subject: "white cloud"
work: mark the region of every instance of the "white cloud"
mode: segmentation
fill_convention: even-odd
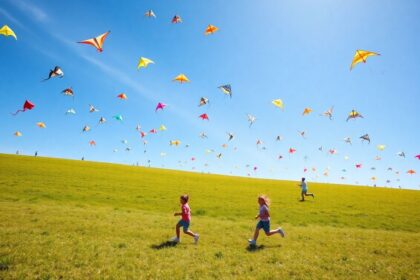
[[[48,16],[45,11],[40,8],[25,1],[21,0],[11,0],[10,2],[16,7],[29,16],[40,22],[44,22],[48,21]]]

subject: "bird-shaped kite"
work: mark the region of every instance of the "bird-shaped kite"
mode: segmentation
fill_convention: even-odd
[[[155,62],[149,59],[144,57],[140,57],[137,67],[138,71],[141,68],[145,68],[150,64],[154,64]]]
[[[348,121],[350,119],[363,118],[363,116],[359,113],[353,109],[349,114],[347,120],[345,121]]]
[[[356,52],[353,59],[350,68],[350,72],[354,67],[355,65],[361,62],[366,63],[367,58],[370,56],[381,55],[378,53],[362,50],[356,50]]]
[[[136,131],[140,132],[141,130],[141,125],[139,124],[137,124],[135,130],[136,128]]]
[[[40,128],[46,128],[46,127],[45,123],[41,122],[39,122],[35,124]]]
[[[22,133],[18,131],[17,130],[14,134],[14,136],[19,137],[23,136],[22,135]]]
[[[383,151],[385,149],[386,145],[380,144],[381,145],[377,145],[377,149],[380,151]]]
[[[17,39],[17,38],[14,32],[9,26],[5,25],[1,28],[0,29],[0,35],[3,35],[7,37],[7,36],[11,36],[15,38],[16,41]]]
[[[296,152],[296,149],[292,148],[289,148],[289,154],[292,154]]]
[[[91,130],[91,128],[87,125],[85,125],[82,130],[82,132],[87,132]]]
[[[249,123],[249,127],[251,127],[254,122],[256,121],[256,117],[250,114],[247,114],[247,118]]]
[[[182,20],[180,16],[179,15],[175,15],[172,19],[171,22],[175,24],[180,23],[182,23]]]
[[[93,106],[94,105],[89,104],[89,112],[91,113],[98,112],[100,111]]]
[[[306,108],[305,108],[302,114],[304,116],[310,114],[312,111],[312,109],[308,107]]]
[[[280,135],[279,134],[276,138],[276,141],[282,141],[283,139],[284,138]]]
[[[71,96],[74,97],[74,92],[71,87],[69,88],[67,88],[62,91],[63,94],[67,96]]]
[[[159,109],[162,110],[167,106],[166,104],[159,102],[156,107],[155,110],[156,113]]]
[[[229,132],[227,132],[228,136],[228,141],[230,141],[234,139],[234,134]]]
[[[161,126],[160,124],[159,130],[162,131],[166,131],[167,130],[166,126],[162,124]]]
[[[65,114],[67,115],[71,115],[69,114],[74,115],[76,114],[76,111],[72,108],[71,108],[67,110]]]
[[[222,153],[219,153],[216,157],[219,159],[221,159],[222,155]]]
[[[42,81],[50,80],[49,79],[56,77],[62,78],[64,75],[63,71],[62,70],[59,66],[55,66],[53,70],[50,70],[48,77],[49,78],[47,78]]]
[[[350,137],[345,137],[344,140],[344,142],[351,145],[352,144],[351,139]]]
[[[305,133],[307,132],[304,131],[298,131],[299,135],[303,138],[306,139]]]
[[[204,34],[207,35],[209,35],[215,33],[217,30],[218,32],[218,27],[215,26],[210,24],[211,25],[208,25],[206,29]]]
[[[205,114],[201,114],[199,117],[203,120],[209,120],[208,115],[204,113]]]
[[[358,138],[362,139],[362,143],[364,141],[368,141],[369,145],[370,143],[370,138],[368,134],[365,134],[361,136]]]
[[[152,18],[156,18],[156,16],[154,12],[151,10],[147,10],[149,11],[146,11],[144,15],[147,17]]]
[[[415,158],[418,158],[416,159],[420,160],[420,154],[416,155]]]
[[[170,143],[171,146],[179,146],[181,143],[181,141],[179,140],[171,140]]]
[[[123,119],[122,115],[114,115],[113,118],[118,121],[123,121]]]
[[[412,169],[411,169],[407,171],[407,174],[412,175],[416,173],[416,171]]]
[[[355,167],[359,169],[362,167],[362,164],[358,163],[360,164],[355,164]]]
[[[32,110],[35,106],[31,101],[27,100],[26,100],[23,105],[23,108],[18,110],[14,113],[12,113],[13,116],[17,115],[20,112],[25,112],[27,110]]]
[[[231,85],[229,84],[225,84],[227,85],[222,85],[218,87],[225,95],[229,95],[231,99],[232,96],[232,94]]]
[[[126,94],[125,93],[121,93],[117,95],[117,99],[118,98],[121,100],[127,100],[128,98]]]
[[[97,52],[102,52],[104,50],[102,48],[105,40],[108,35],[111,32],[109,31],[108,31],[94,38],[89,39],[79,42],[78,43],[91,45],[97,49],[99,51]]]
[[[272,104],[277,107],[283,110],[284,108],[284,104],[282,100],[280,99],[276,99],[272,101]]]
[[[140,131],[141,138],[145,138],[143,137],[147,136],[147,133],[142,131]]]
[[[333,110],[333,106],[331,107],[326,111],[321,114],[321,116],[323,116],[327,117],[331,120],[332,120]]]
[[[183,83],[190,82],[190,81],[184,74],[180,74],[174,78],[173,81],[178,81],[179,83]]]
[[[201,97],[200,100],[198,107],[199,105],[199,107],[205,105],[209,103],[209,99],[205,97]]]
[[[157,130],[155,129],[151,129],[149,132],[149,133],[154,134],[158,133],[157,132]]]
[[[98,124],[104,124],[106,121],[107,120],[103,117],[102,116],[99,120]]]
[[[397,155],[401,157],[405,158],[405,154],[402,150],[402,152],[398,152]]]

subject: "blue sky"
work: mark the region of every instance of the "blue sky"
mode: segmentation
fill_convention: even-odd
[[[297,180],[305,175],[310,181],[397,186],[419,189],[419,176],[405,174],[410,169],[419,170],[419,161],[414,156],[420,153],[418,125],[420,43],[420,5],[418,1],[261,1],[177,1],[76,1],[70,2],[3,0],[0,6],[0,25],[6,24],[14,30],[19,40],[0,35],[1,75],[0,92],[1,100],[0,152],[32,154],[37,150],[40,155],[58,157],[146,165],[169,168],[246,176]],[[369,58],[367,64],[359,64],[350,73],[349,66],[357,48],[378,52],[382,56]],[[103,33],[111,29],[101,54],[90,46],[75,43]],[[141,139],[135,128],[138,123],[145,132],[165,124],[169,130]],[[64,78],[40,82],[56,64],[64,70]],[[10,113],[20,108],[27,98],[36,104],[35,109],[12,117]],[[152,59],[157,63],[137,72],[136,65],[140,56]],[[233,98],[223,95],[217,87],[224,84],[232,84]],[[347,115],[354,108],[366,118],[345,122]],[[186,74],[192,83],[178,84],[171,80],[180,73]],[[221,28],[217,33],[206,37],[203,32],[209,23]],[[334,105],[334,117],[332,121],[318,115]],[[284,112],[276,108],[270,102],[280,97],[285,104]],[[70,86],[75,92],[74,100],[60,92]],[[359,137],[367,132],[371,136],[372,144],[362,143]],[[257,116],[257,121],[249,128],[247,121],[247,113]],[[202,107],[197,106],[201,96],[210,98],[210,104]],[[175,13],[182,17],[183,23],[174,25],[170,22]],[[168,104],[164,111],[154,112],[157,102]],[[179,139],[183,144],[178,147],[169,146],[169,140]],[[143,17],[150,8],[155,12],[157,19]],[[305,106],[314,109],[310,116],[301,116]],[[123,91],[129,99],[123,102],[115,97]],[[73,107],[78,113],[72,117],[63,113]],[[234,133],[236,138],[228,143],[226,131]],[[85,124],[93,127],[89,133],[80,133]],[[122,123],[111,118],[119,113],[125,118]],[[100,112],[88,113],[89,104],[93,104]],[[197,117],[206,112],[211,121],[203,121]],[[375,148],[379,143],[387,146],[381,153]],[[100,116],[108,119],[104,125],[97,125]],[[344,143],[344,137],[352,137],[353,145]],[[48,126],[41,130],[35,124],[41,121]],[[337,149],[338,155],[328,155],[328,149]],[[13,137],[14,131],[22,131],[23,137]],[[298,151],[293,155],[287,154],[290,146]],[[304,139],[297,132],[305,130],[308,138]],[[96,147],[89,147],[89,140],[97,141]],[[199,138],[200,132],[206,132],[208,139]],[[283,135],[284,141],[275,141],[276,135]],[[407,155],[405,159],[395,154],[402,151]],[[257,138],[265,143],[258,148],[256,144]],[[355,169],[355,163],[362,163],[362,169]],[[205,149],[214,149],[214,153],[206,154]],[[221,160],[215,156],[222,152]],[[148,140],[146,148],[142,140]]]

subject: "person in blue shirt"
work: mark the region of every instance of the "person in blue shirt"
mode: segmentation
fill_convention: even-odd
[[[302,177],[301,182],[299,185],[301,188],[301,200],[299,201],[305,201],[304,197],[307,196],[312,196],[314,199],[314,194],[312,193],[308,193],[308,189],[307,185],[305,181],[305,178],[303,178]]]

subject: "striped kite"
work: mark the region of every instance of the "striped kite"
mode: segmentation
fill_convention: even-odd
[[[353,109],[349,114],[347,120],[345,121],[348,121],[350,119],[363,118],[363,116],[359,113]]]
[[[232,93],[231,86],[230,84],[225,84],[227,85],[222,85],[218,87],[223,93],[230,96],[230,98],[232,97]]]
[[[94,38],[89,39],[79,42],[78,43],[91,45],[97,49],[99,51],[97,52],[102,52],[104,50],[102,48],[105,40],[108,35],[111,32],[109,31],[108,31]]]

